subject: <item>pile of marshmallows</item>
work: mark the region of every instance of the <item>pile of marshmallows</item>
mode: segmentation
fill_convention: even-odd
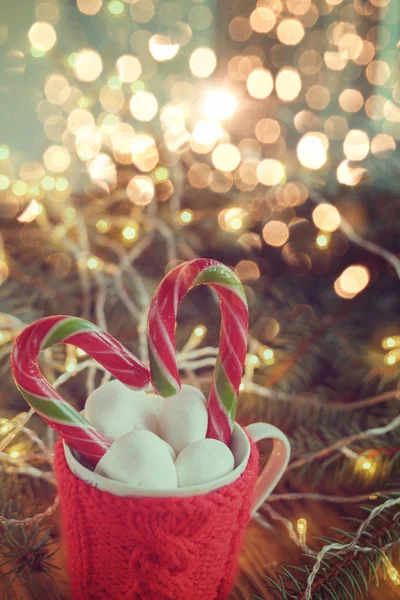
[[[132,391],[116,379],[103,385],[90,394],[85,404],[84,415],[88,422],[106,437],[113,442],[111,446],[95,467],[95,473],[137,488],[163,490],[200,485],[216,480],[230,473],[234,467],[234,457],[229,448],[222,442],[206,437],[208,418],[205,398],[199,390],[189,385],[183,385],[179,393],[167,399],[141,391]]]

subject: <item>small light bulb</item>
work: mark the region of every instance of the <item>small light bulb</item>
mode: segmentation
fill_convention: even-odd
[[[99,265],[99,262],[97,258],[93,256],[92,256],[88,258],[87,263],[88,268],[92,270],[96,269]]]
[[[192,222],[194,214],[193,211],[189,210],[190,209],[185,209],[179,213],[179,218],[182,223],[187,224],[191,222]]]
[[[128,226],[123,229],[122,234],[125,239],[130,241],[135,239],[137,235],[137,231],[135,227],[131,226]]]
[[[231,229],[235,231],[241,229],[243,224],[242,219],[241,219],[238,217],[234,217],[230,222],[229,224]]]
[[[242,382],[239,387],[239,391],[243,391],[245,388],[245,384]]]
[[[316,241],[317,245],[321,248],[325,248],[328,246],[329,240],[326,234],[319,234],[316,239]]]
[[[106,221],[102,219],[101,219],[97,221],[96,226],[97,230],[101,233],[105,233],[109,231],[110,227],[109,223]]]
[[[13,451],[9,453],[9,456],[14,459],[19,457],[20,455],[21,454],[17,451]]]
[[[370,470],[372,468],[372,464],[370,460],[368,460],[368,459],[364,461],[361,466],[364,470]]]
[[[253,366],[258,366],[260,361],[259,360],[258,356],[257,356],[253,354],[248,354],[247,357],[248,363]]]
[[[385,364],[389,366],[393,366],[394,365],[400,361],[400,348],[394,348],[391,350],[385,355],[384,360]]]
[[[200,338],[204,337],[204,336],[206,332],[206,328],[202,325],[200,325],[196,327],[194,331],[195,335]]]
[[[305,518],[299,518],[297,522],[297,530],[300,535],[304,535],[307,531],[307,522]]]
[[[85,351],[79,348],[77,348],[76,353],[77,356],[80,357],[86,356],[88,354]]]
[[[398,586],[400,585],[400,575],[398,571],[391,562],[389,558],[384,554],[383,553],[382,557],[387,573],[388,576],[395,585]]]
[[[391,337],[384,338],[382,342],[382,347],[385,349],[391,349],[397,346],[395,338],[390,336]]]

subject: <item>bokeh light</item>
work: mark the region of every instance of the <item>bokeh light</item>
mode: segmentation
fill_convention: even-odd
[[[79,52],[76,58],[74,66],[74,71],[77,78],[78,79],[84,82],[91,82],[97,79],[101,74],[103,67],[102,60],[98,52],[92,49],[84,49]]]
[[[316,226],[317,227],[325,232],[332,232],[339,228],[340,222],[340,214],[338,210],[333,205],[326,203],[321,203],[314,209],[312,214],[312,218]]]
[[[318,170],[326,163],[327,159],[326,145],[321,136],[321,135],[310,133],[302,137],[297,146],[297,155],[300,163],[309,169],[314,170]]]
[[[149,177],[139,175],[132,178],[127,187],[127,194],[132,203],[140,206],[144,206],[150,203],[154,196],[155,190],[154,185],[152,181]]]
[[[286,102],[290,102],[294,100],[299,94],[301,90],[302,84],[301,78],[297,70],[293,68],[284,67],[286,68],[281,69],[277,75],[275,83],[277,95],[278,95],[280,99]]]
[[[337,294],[341,297],[347,299],[351,299],[361,292],[368,284],[370,280],[369,270],[364,265],[352,265],[344,270],[340,277],[335,282],[334,287]]]
[[[158,103],[156,97],[151,92],[143,91],[139,91],[133,95],[130,101],[129,105],[132,116],[136,119],[140,121],[147,122],[152,120],[156,114],[158,110]]]
[[[267,244],[275,247],[279,247],[284,245],[287,241],[289,237],[289,230],[286,224],[280,221],[274,220],[270,220],[264,227],[262,231],[262,235],[264,240]]]
[[[247,80],[247,88],[249,93],[253,98],[262,99],[267,98],[271,93],[273,89],[274,84],[272,75],[268,70],[262,69],[255,69],[249,76]]]
[[[212,74],[216,67],[217,61],[216,56],[214,51],[210,48],[202,47],[204,48],[197,48],[191,55],[189,61],[190,70],[195,77],[202,78],[207,78]]]
[[[230,91],[221,89],[219,90],[210,91],[205,98],[204,107],[205,113],[210,117],[221,120],[228,119],[233,116],[237,107],[237,101],[234,95]]]
[[[39,51],[44,53],[52,49],[56,42],[57,36],[55,30],[51,24],[46,22],[36,22],[31,27],[28,34],[29,40],[33,48]]]
[[[127,83],[131,83],[135,81],[140,77],[142,70],[141,62],[138,58],[132,55],[123,55],[116,60],[116,65],[118,76],[121,82]]]
[[[232,171],[239,165],[240,159],[240,153],[237,147],[231,144],[220,144],[213,150],[212,155],[212,161],[215,167],[216,168],[222,171]]]

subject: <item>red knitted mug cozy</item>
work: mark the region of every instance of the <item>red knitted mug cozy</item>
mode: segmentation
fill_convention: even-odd
[[[74,600],[223,600],[227,597],[232,586],[245,527],[251,518],[251,502],[255,484],[259,471],[259,453],[254,443],[250,440],[251,452],[248,464],[243,474],[233,483],[204,495],[185,497],[153,498],[118,497],[87,484],[72,473],[65,460],[62,441],[58,440],[55,449],[55,467],[61,503],[64,535],[67,543],[70,581]]]

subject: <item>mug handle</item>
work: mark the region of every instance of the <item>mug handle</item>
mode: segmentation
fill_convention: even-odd
[[[267,498],[280,480],[285,471],[289,461],[290,455],[290,444],[288,439],[285,434],[276,427],[266,423],[261,422],[248,425],[245,429],[251,439],[255,442],[265,439],[272,439],[274,440],[272,453],[268,461],[258,479],[256,484],[253,498],[252,513],[254,514]]]

